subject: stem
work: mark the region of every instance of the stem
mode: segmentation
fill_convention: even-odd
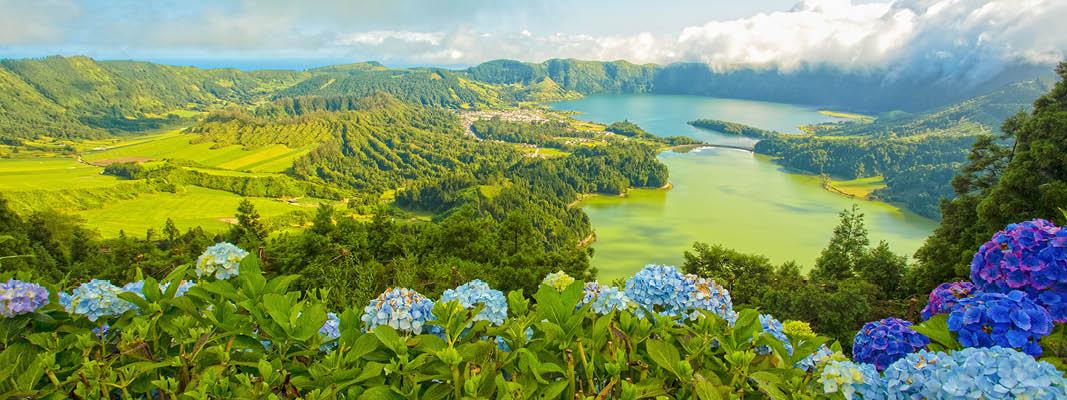
[[[575,367],[573,354],[573,350],[569,349],[565,349],[565,356],[567,363],[568,367],[567,371],[568,385],[566,390],[567,395],[563,398],[568,399],[575,399],[576,389],[576,383],[574,367]]]
[[[452,374],[454,397],[457,400],[462,399],[462,386],[460,382],[460,374],[459,369],[457,365],[450,366]]]
[[[590,367],[587,361],[586,353],[584,349],[584,345],[579,340],[578,345],[579,355],[583,370],[585,371],[588,384],[588,390],[592,393],[596,393],[596,388],[594,380],[593,371]]]

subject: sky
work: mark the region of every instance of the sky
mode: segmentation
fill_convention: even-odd
[[[138,59],[207,66],[303,67],[343,62],[375,60],[394,66],[423,65],[464,66],[501,58],[538,62],[551,58],[629,61],[639,63],[704,62],[716,70],[743,68],[775,68],[786,72],[814,66],[828,66],[845,70],[873,70],[892,75],[933,74],[980,80],[1016,64],[1050,65],[1065,58],[1067,42],[1067,0],[657,0],[467,0],[463,1],[419,0],[294,1],[288,0],[151,1],[139,0],[0,0],[0,57],[13,58],[80,54],[102,59]]]

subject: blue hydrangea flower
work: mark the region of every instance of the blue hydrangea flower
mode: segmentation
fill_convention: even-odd
[[[561,270],[547,275],[543,278],[542,285],[546,285],[552,287],[561,292],[571,285],[576,280]]]
[[[508,307],[507,300],[505,296],[501,291],[492,289],[487,283],[477,279],[453,289],[448,289],[442,295],[440,301],[445,302],[456,300],[465,308],[470,309],[481,303],[483,308],[474,320],[485,320],[495,325],[501,325],[507,317]]]
[[[94,279],[77,287],[69,294],[61,294],[60,299],[61,304],[65,307],[68,313],[85,315],[91,322],[103,317],[120,315],[135,308],[133,304],[120,298],[119,294],[125,290],[116,286],[105,280]]]
[[[432,312],[433,302],[415,291],[407,288],[393,288],[385,291],[364,308],[364,313],[361,318],[368,332],[380,325],[388,325],[400,331],[416,334],[421,334],[426,321],[436,319]]]
[[[957,306],[959,299],[970,297],[977,292],[977,288],[973,283],[964,281],[958,282],[950,282],[942,283],[930,293],[928,303],[921,312],[921,317],[923,321],[927,320],[934,315],[951,313],[953,309]]]
[[[0,283],[0,315],[9,318],[18,315],[30,313],[49,303],[49,294],[48,290],[37,284],[10,279],[4,283]]]
[[[870,322],[864,325],[855,337],[853,347],[853,357],[857,362],[873,364],[881,372],[894,362],[908,354],[913,353],[927,346],[930,342],[929,338],[909,328],[912,324],[910,322],[891,317],[878,321]]]
[[[1012,349],[997,346],[989,348],[967,348],[949,353],[923,351],[909,355],[897,361],[886,370],[885,377],[889,399],[954,399],[958,398],[979,399],[1058,399],[1067,398],[1067,382],[1062,373],[1049,363],[1037,361],[1032,357]]]
[[[944,353],[931,352],[926,350],[921,350],[915,353],[908,354],[891,364],[884,372],[884,380],[886,384],[889,398],[894,400],[913,399],[938,398],[934,396],[935,390],[931,386],[935,370],[939,368],[956,368],[955,364],[951,357],[945,357]]]
[[[782,343],[784,347],[791,356],[793,352],[793,348],[783,329],[782,323],[769,314],[759,314],[759,320],[761,324],[763,333],[769,334]],[[761,345],[756,348],[757,353],[761,355],[766,355],[771,353],[771,348],[765,345]]]
[[[848,400],[857,399],[873,400],[878,399],[884,399],[886,395],[885,383],[874,366],[870,364],[858,364],[851,361],[831,361],[823,369],[818,380],[823,384],[823,390],[825,394],[840,393]]]
[[[1047,309],[1057,323],[1067,322],[1067,231],[1041,218],[1030,221],[1008,225],[1004,230],[995,234],[991,240],[983,245],[974,256],[971,266],[970,277],[981,291],[1007,293],[1015,289],[1026,292],[1033,300]]]
[[[322,326],[319,331],[323,341],[329,341],[338,339],[340,336],[340,321],[338,315],[331,312],[327,314],[327,319]],[[323,344],[320,348],[321,351],[327,352],[336,347],[336,343],[330,343],[328,344]]]
[[[831,359],[835,354],[829,347],[823,344],[813,353],[808,355],[803,359],[795,363],[794,368],[800,369],[806,371],[813,371],[821,364]]]
[[[600,284],[596,281],[585,282],[583,289],[583,297],[577,307],[581,307],[593,301],[599,294],[601,289]]]
[[[238,275],[240,262],[248,255],[248,252],[230,243],[222,242],[207,248],[204,253],[199,256],[196,266],[196,272],[198,276],[213,276],[217,279],[225,280]]]
[[[99,326],[93,328],[91,331],[98,339],[107,340],[108,338],[108,334],[111,332],[110,325],[105,323]]]
[[[612,286],[608,286],[601,289],[592,303],[591,310],[600,315],[606,315],[613,311],[619,311],[630,310],[633,306],[633,301],[620,289]]]
[[[712,279],[702,278],[696,275],[690,274],[684,276],[687,281],[691,282],[693,291],[689,294],[689,300],[686,308],[689,310],[704,310],[711,311],[728,322],[732,325],[736,321],[737,315],[732,306],[732,300],[728,291]],[[698,315],[700,313],[690,313],[691,317]]]
[[[643,314],[644,310],[667,315],[684,315],[692,303],[691,297],[695,291],[694,282],[688,279],[673,266],[655,265],[648,265],[626,281],[625,294],[641,307],[638,314]]]
[[[1037,304],[1022,291],[1013,291],[1007,294],[995,293],[980,293],[972,297],[961,299],[958,305],[948,318],[949,329],[957,334],[957,339],[964,347],[988,347],[997,346],[1015,348],[1036,357],[1043,352],[1037,341],[1051,333],[1053,326],[1052,317],[1046,309]]]

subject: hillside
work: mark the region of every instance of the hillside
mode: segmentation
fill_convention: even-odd
[[[756,152],[774,157],[785,166],[810,173],[823,174],[846,180],[882,176],[887,187],[872,192],[873,197],[902,204],[925,217],[938,218],[940,200],[953,198],[950,181],[967,157],[969,149],[978,136],[1000,134],[1000,123],[1015,113],[1032,109],[1031,102],[1051,87],[1052,82],[1043,79],[1013,83],[973,98],[924,113],[908,114],[899,112],[883,114],[872,122],[856,121],[823,124],[803,127],[811,136],[779,136],[760,141],[755,148]]]
[[[149,130],[171,125],[193,112],[204,111],[223,104],[245,104],[265,98],[269,92],[296,82],[303,74],[292,71],[263,71],[247,72],[226,69],[206,70],[188,67],[174,67],[144,62],[124,61],[98,61],[84,57],[57,57],[38,59],[4,60],[0,63],[0,103],[0,137],[32,138],[41,135],[60,137],[102,137],[108,133]]]

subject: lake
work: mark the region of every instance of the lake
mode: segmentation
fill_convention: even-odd
[[[819,177],[786,172],[770,159],[742,150],[706,148],[686,153],[664,152],[659,156],[670,170],[671,190],[640,189],[631,191],[626,197],[594,196],[581,203],[597,234],[592,261],[602,281],[628,276],[650,263],[681,265],[684,251],[697,241],[718,244],[741,251],[766,255],[775,263],[794,260],[807,270],[827,243],[838,220],[838,213],[856,203],[862,210],[872,243],[885,239],[896,253],[911,255],[936,226],[936,222],[886,203],[854,199],[823,190]],[[689,136],[709,143],[747,145],[754,143],[753,139],[721,134],[692,127],[685,122],[700,118],[729,120],[761,128],[796,133],[798,125],[835,120],[817,112],[815,107],[763,102],[690,96],[646,95],[599,95],[550,105],[555,109],[578,111],[577,119],[607,123],[627,119],[660,136]]]

